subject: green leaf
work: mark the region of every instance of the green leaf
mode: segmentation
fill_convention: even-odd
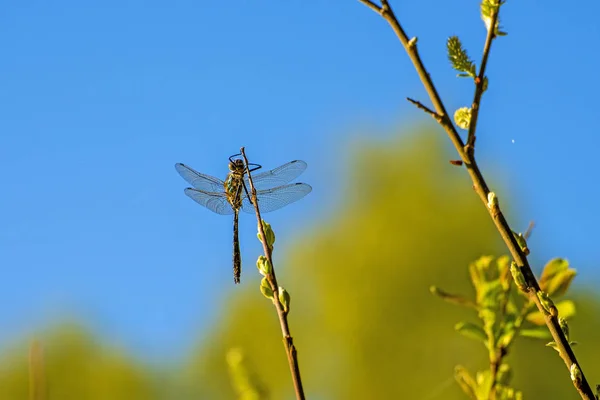
[[[570,336],[570,331],[567,320],[565,318],[561,317],[558,318],[558,319],[560,327],[565,336],[568,341]]]
[[[262,224],[267,240],[266,244],[271,250],[275,241],[275,235],[272,229],[270,224],[263,220],[262,219]],[[262,237],[259,230],[257,234],[258,239],[262,242]]]
[[[504,317],[504,323],[505,331],[508,331],[514,328],[515,323],[517,319],[517,315],[515,311],[511,312],[507,312]]]
[[[574,278],[576,275],[576,269],[569,268],[569,264],[567,260],[559,258],[555,258],[546,264],[542,273],[540,280],[540,287],[551,296],[561,296],[565,294]]]
[[[483,0],[481,4],[481,16],[486,26],[486,28],[489,32],[493,13],[494,12],[499,12],[500,6],[504,4],[505,0]],[[500,20],[501,19],[497,18],[496,26],[494,27],[494,31],[495,35],[500,36],[504,36],[508,34],[500,30]]]
[[[503,323],[500,330],[497,333],[497,346],[508,347],[512,342],[517,332],[515,326],[516,315],[512,313],[505,315]]]
[[[514,301],[510,298],[509,298],[506,305],[506,314],[508,315],[512,314],[516,315],[521,309],[521,307],[517,308],[517,306]]]
[[[523,233],[517,233],[513,231],[513,235],[522,251],[525,255],[529,255],[530,251],[527,245],[527,243],[525,237],[521,234]]]
[[[566,259],[558,258],[554,258],[547,263],[544,267],[542,274],[540,278],[540,286],[548,282],[555,276],[559,273],[565,271],[569,270],[569,263]]]
[[[556,346],[556,342],[552,341],[546,344],[547,347],[551,347],[558,352],[560,352],[557,345]],[[573,347],[577,345],[579,343],[575,341],[569,341],[570,348],[571,347]]]
[[[520,330],[518,335],[525,337],[537,339],[547,340],[552,338],[552,337],[547,327],[545,326],[538,326],[530,328]]]
[[[511,259],[508,255],[504,255],[502,256],[497,258],[496,265],[497,263],[498,273],[501,278],[504,275],[509,273]]]
[[[266,276],[270,274],[272,270],[272,268],[271,264],[268,260],[264,255],[262,255],[258,257],[257,262],[257,267],[261,275]]]
[[[566,320],[567,320],[573,317],[576,313],[576,309],[575,304],[573,301],[569,300],[564,300],[556,304],[558,311],[559,316]]]
[[[484,371],[480,371],[476,373],[477,391],[478,399],[489,399],[489,393],[491,386],[491,373],[489,369]]]
[[[498,316],[496,310],[492,308],[481,308],[478,314],[479,318],[483,321],[483,329],[486,334],[490,336],[495,336],[496,333],[494,329],[496,321]]]
[[[523,393],[520,391],[515,390],[514,400],[523,400]]]
[[[467,53],[462,44],[457,36],[453,36],[448,39],[447,44],[448,58],[453,68],[458,71],[462,73],[457,75],[462,77],[467,76],[474,78],[476,77],[476,68],[474,62],[469,58]]]
[[[511,330],[507,330],[504,334],[500,336],[496,344],[505,348],[509,347],[512,342],[514,339],[516,332],[517,331],[513,329]]]
[[[477,292],[479,297],[485,283],[493,281],[497,278],[497,272],[496,268],[492,268],[492,262],[494,258],[493,256],[482,256],[469,264],[469,270],[472,283]]]
[[[549,295],[556,297],[561,296],[565,294],[576,275],[576,271],[574,269],[570,269],[557,274],[550,282],[547,288]]]
[[[536,325],[541,326],[545,325],[545,316],[538,310],[536,310],[527,315],[526,320]]]
[[[482,89],[482,93],[486,92],[488,88],[489,82],[488,77],[486,76],[484,76],[483,80]]]
[[[511,264],[510,269],[513,279],[518,288],[525,293],[528,289],[528,285],[522,272],[520,267],[518,267],[514,260]]]
[[[267,298],[273,299],[274,298],[274,294],[266,277],[263,277],[261,281],[260,289],[262,294]]]
[[[500,304],[500,298],[504,295],[504,291],[502,286],[498,280],[496,280],[485,284],[481,286],[481,291],[479,301],[479,305],[482,307],[494,309],[498,308]]]
[[[507,385],[509,384],[511,379],[512,379],[512,371],[509,365],[504,363],[499,366],[496,379],[499,384],[503,385]]]
[[[522,400],[523,398],[522,393],[514,388],[502,385],[500,385],[496,387],[496,399],[499,400]]]
[[[455,325],[455,330],[464,336],[471,339],[485,343],[487,342],[487,336],[484,331],[481,327],[475,324],[466,322],[460,322]]]
[[[545,293],[542,289],[536,293],[536,294],[542,306],[547,313],[547,314],[552,315],[555,310],[555,306],[553,302],[546,292]]]
[[[556,304],[556,308],[558,309],[558,315],[564,319],[568,319],[572,317],[576,314],[576,310],[574,302],[570,300],[564,300]],[[526,319],[536,325],[545,325],[545,317],[537,310],[527,315]]]
[[[492,262],[494,259],[494,257],[490,255],[483,255],[485,256],[480,256],[475,262],[476,265],[479,270],[485,273],[486,273],[491,270]]]
[[[283,307],[286,314],[289,312],[289,308],[291,300],[290,294],[287,290],[280,286],[279,289],[279,300]]]
[[[476,393],[477,389],[477,385],[466,368],[462,367],[464,366],[456,365],[454,375],[455,379],[463,391],[472,399],[477,400],[477,395]]]

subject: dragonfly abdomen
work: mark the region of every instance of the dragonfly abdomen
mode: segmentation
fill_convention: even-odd
[[[233,265],[234,283],[236,284],[240,283],[241,269],[241,255],[239,242],[238,229],[238,225],[239,209],[234,209],[234,219],[233,234],[234,234],[233,241]]]

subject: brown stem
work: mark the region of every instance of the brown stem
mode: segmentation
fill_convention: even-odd
[[[498,21],[499,12],[499,8],[492,11],[490,27],[488,31],[484,47],[482,59],[479,73],[476,79],[476,85],[474,99],[471,108],[471,116],[468,133],[467,144],[468,151],[474,152],[475,140],[475,135],[478,117],[481,101],[481,97],[484,91],[485,77],[485,72],[492,42],[495,37],[496,26]]]
[[[30,397],[31,400],[46,400],[46,389],[44,369],[43,350],[41,345],[38,341],[34,341],[30,346],[29,351],[29,375]]]
[[[415,41],[410,42],[387,0],[381,0],[381,6],[373,7],[374,3],[364,0],[359,0],[381,15],[389,24],[397,36],[411,60],[434,106],[436,113],[441,117],[439,123],[447,133],[465,165],[472,180],[475,191],[483,202],[516,264],[521,270],[525,277],[528,287],[526,295],[545,316],[545,322],[556,344],[560,356],[570,371],[572,365],[577,365],[582,372],[582,380],[572,381],[581,397],[586,400],[595,400],[594,394],[572,349],[559,324],[557,314],[547,314],[537,294],[540,288],[529,264],[526,256],[518,244],[498,204],[488,207],[488,195],[490,191],[476,162],[474,153],[466,148],[461,137],[456,130],[432,81],[420,58]],[[490,29],[495,29],[495,24],[491,24]]]
[[[278,316],[283,337],[283,341],[292,377],[297,400],[301,400],[305,399],[300,373],[299,364],[297,358],[297,352],[291,336],[287,319],[287,313],[279,300],[279,288],[276,278],[274,265],[272,259],[272,248],[268,245],[257,200],[256,190],[252,179],[250,170],[248,167],[249,163],[245,153],[245,148],[241,147],[240,152],[244,160],[251,192],[251,198],[255,209],[261,241],[265,256],[271,265],[270,272],[265,276],[273,292],[273,303],[277,311]]]
[[[500,364],[501,364],[502,358],[499,354],[499,351],[495,351],[494,356],[490,360],[490,367],[491,379],[489,397],[490,400],[496,400],[496,392],[497,376]]]
[[[418,108],[429,114],[433,118],[440,123],[442,119],[442,116],[441,116],[434,111],[429,108],[418,101],[407,97],[407,100],[413,104]]]

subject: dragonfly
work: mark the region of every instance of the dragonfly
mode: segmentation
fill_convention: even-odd
[[[185,194],[196,202],[217,214],[234,216],[233,223],[233,265],[234,283],[240,283],[241,267],[241,258],[238,234],[239,210],[249,213],[255,213],[250,190],[246,167],[243,160],[237,154],[229,157],[229,172],[225,180],[201,173],[182,163],[177,163],[175,167],[177,171],[192,187],[184,190]],[[261,213],[274,211],[299,200],[312,191],[312,187],[305,183],[289,183],[300,175],[307,168],[307,164],[300,160],[294,160],[271,170],[252,175],[252,180],[257,193],[257,201]],[[261,169],[262,165],[249,163],[248,167],[251,172]]]

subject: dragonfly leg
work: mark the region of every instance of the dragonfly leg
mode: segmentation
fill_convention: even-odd
[[[239,154],[235,154],[229,157],[229,161],[233,163],[234,162],[234,158],[241,156],[241,153],[237,153]]]
[[[242,185],[246,194],[247,197],[254,206],[254,200],[252,196],[250,195],[248,190],[246,186],[244,181],[242,181]]]
[[[245,167],[251,172],[253,172],[263,167],[259,164],[251,163],[247,163],[249,164]],[[235,154],[229,157],[229,161],[233,163],[235,158],[241,156],[241,153],[237,153],[239,154]]]
[[[253,167],[248,169],[250,170],[248,171],[253,172],[261,168],[262,168],[262,166],[258,164],[250,163],[249,162],[249,167],[251,166]]]

